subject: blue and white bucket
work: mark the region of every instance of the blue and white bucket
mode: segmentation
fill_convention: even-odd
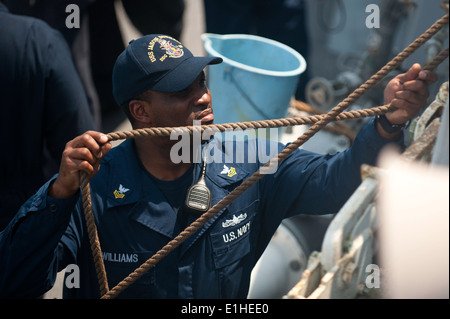
[[[296,89],[300,75],[306,70],[306,62],[300,53],[285,45],[276,41],[258,36],[242,34],[234,34],[222,35],[208,33],[201,35],[207,55],[222,57],[223,63],[208,68],[208,78],[207,83],[212,95],[215,123],[225,123],[251,121],[281,118],[285,117],[292,97]]]

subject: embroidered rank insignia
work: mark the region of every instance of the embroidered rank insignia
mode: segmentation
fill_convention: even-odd
[[[223,169],[220,174],[224,174],[228,176],[228,177],[232,177],[237,174],[237,173],[234,167],[230,167],[230,169],[228,166],[224,165]]]
[[[121,198],[119,199],[124,198],[126,192],[127,192],[131,189],[128,189],[122,186],[122,184],[120,184],[118,190],[114,190],[114,192],[113,192],[116,199]]]

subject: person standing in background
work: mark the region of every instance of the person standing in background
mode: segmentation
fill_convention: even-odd
[[[29,16],[43,20],[63,35],[70,48],[74,64],[86,92],[89,104],[98,128],[104,131],[111,131],[125,119],[121,111],[115,104],[112,94],[111,75],[116,58],[124,50],[124,42],[117,12],[117,7],[121,7],[131,23],[140,33],[164,33],[179,39],[183,26],[184,0],[159,1],[153,0],[140,1],[132,0],[42,0],[38,1],[20,0],[3,0],[11,13]],[[67,28],[66,23],[69,13],[65,9],[70,5],[76,5],[79,11],[80,28]]]
[[[67,142],[86,131],[97,128],[90,110],[85,91],[73,63],[70,50],[62,35],[43,21],[33,18],[11,14],[4,4],[0,1],[0,107],[2,114],[0,121],[2,156],[0,160],[0,230],[4,229],[24,202],[39,189],[42,183],[58,171],[61,155]]]

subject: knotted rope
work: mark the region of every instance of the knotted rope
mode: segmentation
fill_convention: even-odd
[[[81,173],[80,181],[81,185],[83,204],[89,237],[99,284],[102,299],[109,299],[117,297],[121,292],[138,279],[189,237],[202,227],[213,217],[264,176],[261,170],[271,165],[277,165],[308,140],[317,132],[332,121],[351,118],[357,114],[361,117],[387,113],[393,108],[388,104],[377,108],[341,113],[375,85],[390,72],[396,68],[407,58],[448,23],[449,15],[446,14],[375,74],[346,98],[326,114],[298,118],[235,123],[204,126],[200,128],[191,127],[175,128],[154,128],[134,130],[126,132],[111,133],[107,135],[110,141],[120,139],[142,136],[166,136],[175,130],[187,130],[192,132],[196,129],[202,131],[208,129],[223,131],[230,129],[239,129],[277,127],[304,124],[313,124],[308,130],[237,187],[179,234],[139,267],[110,290],[109,290],[99,241],[90,199],[89,181],[86,173]],[[423,68],[427,70],[432,70],[444,60],[449,55],[448,48],[443,51]]]

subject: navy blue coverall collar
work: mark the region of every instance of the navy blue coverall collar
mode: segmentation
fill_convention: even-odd
[[[129,218],[171,239],[179,234],[174,232],[174,228],[177,218],[172,208],[161,191],[148,175],[138,157],[133,140],[127,140],[122,143],[120,154],[116,154],[111,161],[111,170],[109,175],[107,197],[106,204],[108,208],[124,205],[132,205],[132,209],[128,211]],[[230,187],[232,188],[243,181],[246,177],[250,175],[248,171],[238,163],[232,165],[236,167],[236,175],[230,177],[220,173],[223,169],[224,163],[208,163],[206,169],[206,176],[207,184],[212,192],[213,199],[212,206],[220,200],[229,192]],[[214,222],[224,212],[222,210],[193,235],[187,239],[181,247],[181,256]],[[201,167],[201,163],[194,163],[192,184],[199,179]],[[121,186],[127,190],[122,198],[116,197],[115,192]],[[189,225],[201,215],[189,214],[187,225]],[[224,153],[225,162],[227,154]],[[125,162],[127,167],[123,167]],[[213,139],[212,143],[216,143]],[[130,185],[134,185],[133,189]]]

